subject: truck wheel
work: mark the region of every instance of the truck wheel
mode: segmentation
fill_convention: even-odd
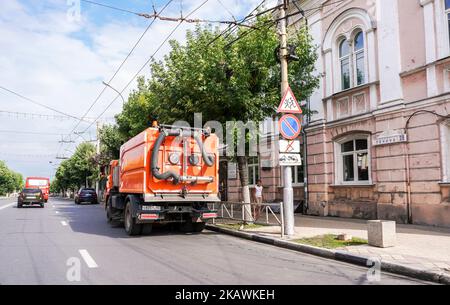
[[[124,214],[124,224],[126,233],[130,236],[140,235],[142,229],[142,225],[138,224],[136,224],[136,222],[132,215],[131,206],[132,203],[129,201],[126,205],[125,211]]]
[[[18,203],[17,206],[17,208],[22,208],[23,206],[23,205]]]
[[[40,207],[43,208],[44,208],[44,203],[40,203]]]
[[[112,223],[112,207],[111,198],[108,198],[107,202],[106,203],[106,216],[108,223]]]

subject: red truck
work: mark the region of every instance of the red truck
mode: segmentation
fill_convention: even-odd
[[[115,224],[123,222],[128,235],[138,235],[144,232],[151,232],[153,224],[179,223],[183,231],[192,232],[201,232],[205,227],[207,221],[217,217],[217,212],[209,207],[209,203],[220,201],[219,196],[218,181],[219,157],[218,148],[219,142],[217,136],[204,129],[197,129],[153,124],[153,127],[149,128],[122,145],[120,152],[120,160],[111,161],[108,171],[108,181],[105,196],[106,203],[105,208],[108,221]]]
[[[49,178],[37,177],[27,177],[26,180],[25,187],[26,189],[33,188],[37,188],[41,190],[43,194],[45,204],[48,200],[49,196],[50,183],[50,179]]]

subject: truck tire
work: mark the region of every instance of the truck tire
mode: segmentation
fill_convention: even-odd
[[[108,199],[105,204],[106,216],[108,223],[114,228],[122,227],[124,225],[123,224],[116,214],[116,209],[112,207],[112,197],[108,197]]]
[[[22,208],[23,206],[23,205],[18,203],[17,206],[17,208]]]
[[[107,221],[108,223],[112,223],[113,218],[112,217],[112,206],[111,197],[108,197],[108,198],[105,204],[106,204],[105,211],[106,209],[106,215]]]
[[[135,218],[133,218],[131,204],[132,206],[132,201],[128,201],[125,208],[124,215],[124,224],[126,233],[130,236],[135,236],[141,234],[142,229],[142,225],[141,224],[137,224]]]

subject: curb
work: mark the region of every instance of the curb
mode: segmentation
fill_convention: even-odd
[[[253,241],[275,246],[300,252],[335,260],[352,264],[364,267],[371,267],[375,263],[368,257],[337,250],[337,251],[306,245],[296,243],[256,234],[229,229],[210,224],[207,224],[206,228],[212,231],[214,231]],[[446,285],[450,285],[450,276],[440,272],[435,272],[423,270],[391,262],[381,261],[381,270],[390,273],[409,277],[422,280]]]

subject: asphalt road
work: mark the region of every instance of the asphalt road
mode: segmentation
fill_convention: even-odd
[[[123,228],[113,228],[107,223],[102,207],[98,205],[84,205],[78,206],[68,200],[51,199],[44,209],[38,208],[17,209],[13,200],[0,200],[0,284],[213,284],[370,284],[367,279],[367,269],[355,266],[240,239],[209,231],[198,234],[184,234],[168,229],[157,230],[150,235],[130,238],[126,235]],[[388,274],[381,274],[381,281],[372,284],[420,284],[423,282]]]

